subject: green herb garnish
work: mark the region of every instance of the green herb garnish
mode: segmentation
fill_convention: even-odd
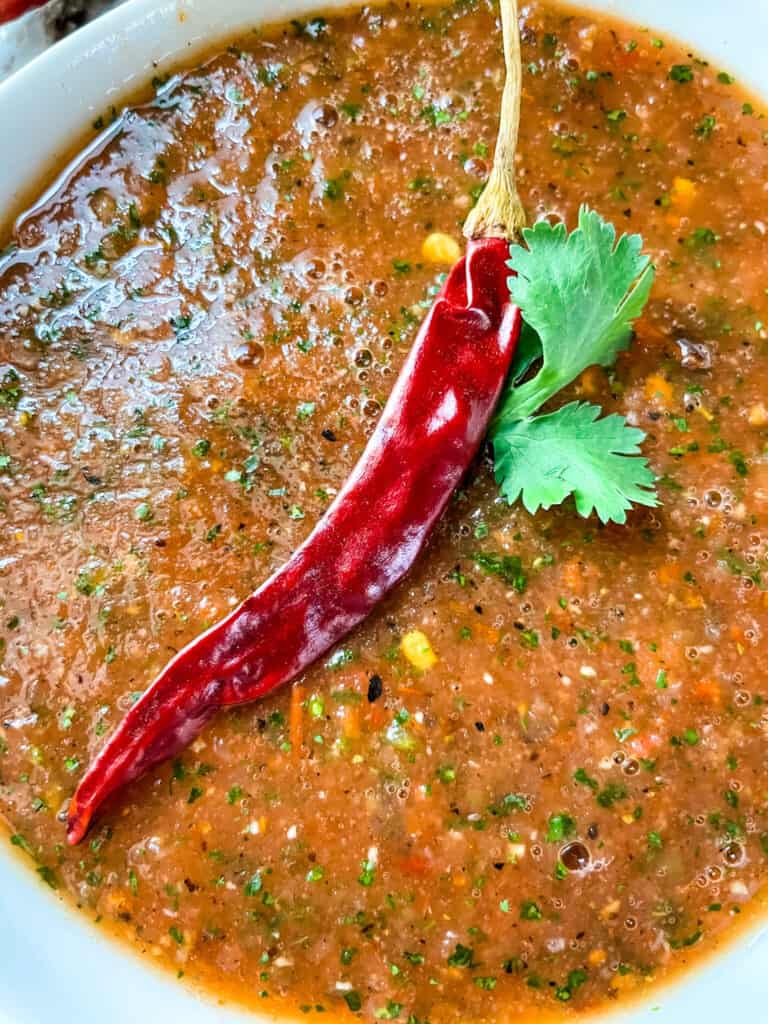
[[[634,504],[657,505],[653,475],[639,449],[645,435],[616,414],[600,419],[600,407],[574,402],[544,416],[534,416],[538,409],[592,365],[610,366],[630,342],[633,321],[640,315],[650,293],[654,272],[639,235],[623,235],[617,242],[615,228],[586,207],[580,209],[578,227],[569,234],[563,224],[551,225],[545,220],[522,232],[526,246],[513,245],[509,265],[517,274],[508,279],[512,300],[522,308],[526,326],[510,377],[490,432],[495,455],[496,480],[509,504],[520,498],[531,513],[554,506],[573,495],[578,513],[587,517],[594,509],[602,521],[626,522],[626,511]]]

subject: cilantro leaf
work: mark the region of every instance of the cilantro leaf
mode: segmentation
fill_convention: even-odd
[[[631,504],[657,505],[654,477],[639,447],[645,435],[616,414],[600,419],[600,408],[576,402],[548,415],[533,417],[538,409],[591,365],[611,365],[631,339],[633,321],[640,315],[649,295],[655,271],[638,235],[624,235],[617,241],[615,228],[595,212],[582,205],[576,229],[569,234],[564,225],[543,221],[522,232],[526,246],[511,246],[509,267],[516,272],[508,279],[511,298],[523,311],[524,323],[515,359],[490,434],[495,456],[496,478],[509,504],[520,498],[531,513],[574,497],[578,513],[586,517],[595,511],[602,521],[624,523]]]
[[[548,827],[546,835],[546,841],[553,843],[562,842],[570,838],[574,833],[576,829],[576,822],[573,817],[565,813],[551,815],[548,820]]]
[[[573,494],[578,513],[587,518],[594,509],[602,522],[625,523],[627,510],[635,503],[653,507],[658,504],[654,489],[654,476],[644,458],[637,458],[644,435],[641,430],[629,426],[623,417],[613,414],[599,419],[601,408],[587,403],[572,402],[551,414],[498,424],[493,435],[496,480],[510,505],[521,496],[526,509],[533,514],[541,507],[546,510]]]
[[[592,364],[610,365],[630,340],[633,320],[641,313],[653,282],[654,270],[647,255],[643,255],[640,235],[624,235],[616,242],[616,229],[596,212],[581,206],[577,228],[569,234],[564,225],[542,221],[522,233],[527,246],[511,246],[509,267],[517,273],[508,279],[512,300],[521,308],[526,322],[540,337],[542,366],[533,378],[514,387],[521,374],[517,365],[503,396],[492,430],[495,434],[500,425],[527,417]],[[529,337],[525,344],[526,370],[535,347]]]

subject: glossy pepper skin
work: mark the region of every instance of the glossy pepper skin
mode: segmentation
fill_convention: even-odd
[[[508,245],[498,238],[469,243],[467,255],[454,266],[419,332],[373,435],[341,492],[304,543],[282,567],[232,613],[181,650],[126,715],[83,777],[69,807],[68,842],[82,840],[98,807],[115,790],[188,745],[220,707],[256,700],[299,674],[366,617],[390,589],[408,572],[481,444],[511,362],[520,329],[520,311],[510,304],[507,282]]]
[[[0,0],[0,24],[18,17],[31,8],[41,6],[46,0]]]

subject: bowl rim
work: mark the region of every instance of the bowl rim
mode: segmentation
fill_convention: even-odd
[[[51,176],[51,169],[73,153],[72,139],[82,141],[86,124],[112,102],[119,103],[157,70],[171,69],[249,28],[316,12],[341,11],[361,6],[342,0],[226,0],[211,11],[210,0],[128,0],[48,49],[0,85],[0,139],[24,139],[12,156],[0,154],[0,210],[18,211],[33,191],[47,196],[67,171]],[[147,971],[138,954],[128,952],[121,942],[94,942],[94,926],[42,886],[16,851],[0,851],[0,865],[6,884],[0,888],[0,909],[10,918],[24,907],[37,928],[53,932],[68,948],[63,951],[65,970],[56,976],[62,986],[66,972],[74,972],[79,990],[86,987],[85,961],[95,959],[99,972],[119,977],[123,998],[138,994],[144,1001],[123,1016],[121,1006],[113,1003],[115,1024],[129,1024],[143,1011],[151,1021],[157,1004],[172,1007],[162,1013],[184,1012],[187,1024],[237,1023],[270,1019],[267,1015],[216,1006],[216,996],[187,987],[180,993],[166,970]],[[661,1003],[675,1015],[696,1013],[701,1024],[719,1022],[737,984],[745,1005],[768,1000],[768,975],[761,966],[768,947],[768,920],[756,920],[735,933],[720,951],[711,953],[658,988],[643,1003],[632,1002],[587,1018],[607,1024],[644,1024],[661,1019],[653,1005]],[[659,34],[688,38],[699,53],[712,54],[713,67],[734,66],[739,53],[752,54],[754,40],[768,38],[768,0],[740,0],[752,8],[750,25],[743,27],[723,5],[702,5],[696,0],[588,0],[584,8],[628,18],[643,12],[637,24],[672,23]],[[18,982],[32,990],[35,982],[20,960],[20,954],[52,964],[57,954],[54,947],[19,930],[0,940],[0,1020],[13,1024],[41,1024],[36,1004],[25,1000]],[[739,80],[768,97],[768,68],[757,53],[747,67],[740,61]],[[71,1004],[84,1024],[95,1024],[103,1018],[102,990],[97,1003]],[[730,976],[723,984],[722,1001],[712,986],[711,974]],[[0,242],[8,234],[0,216]],[[51,986],[52,1007],[59,991]]]

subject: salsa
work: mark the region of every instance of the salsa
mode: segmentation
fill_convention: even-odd
[[[109,803],[81,848],[65,846],[67,803],[92,756],[171,655],[228,611],[290,556],[342,485],[375,425],[421,320],[460,251],[461,225],[488,176],[503,70],[495,13],[488,3],[383,8],[256,32],[186,73],[154,81],[154,99],[99,118],[87,154],[14,228],[0,262],[0,799],[13,844],[51,888],[142,952],[220,994],[276,1011],[417,1022],[505,1019],[594,1008],[641,991],[714,948],[759,904],[768,864],[768,796],[761,785],[767,694],[758,662],[767,621],[768,435],[764,191],[768,163],[764,117],[730,74],[648,30],[544,3],[523,10],[524,89],[517,176],[530,221],[553,214],[572,224],[585,201],[622,229],[642,232],[658,273],[632,349],[611,370],[587,370],[569,396],[595,399],[643,429],[663,506],[631,512],[626,527],[580,519],[571,505],[534,515],[501,502],[486,457],[478,458],[413,572],[360,628],[289,688],[257,705],[222,712],[185,754],[153,770]]]

